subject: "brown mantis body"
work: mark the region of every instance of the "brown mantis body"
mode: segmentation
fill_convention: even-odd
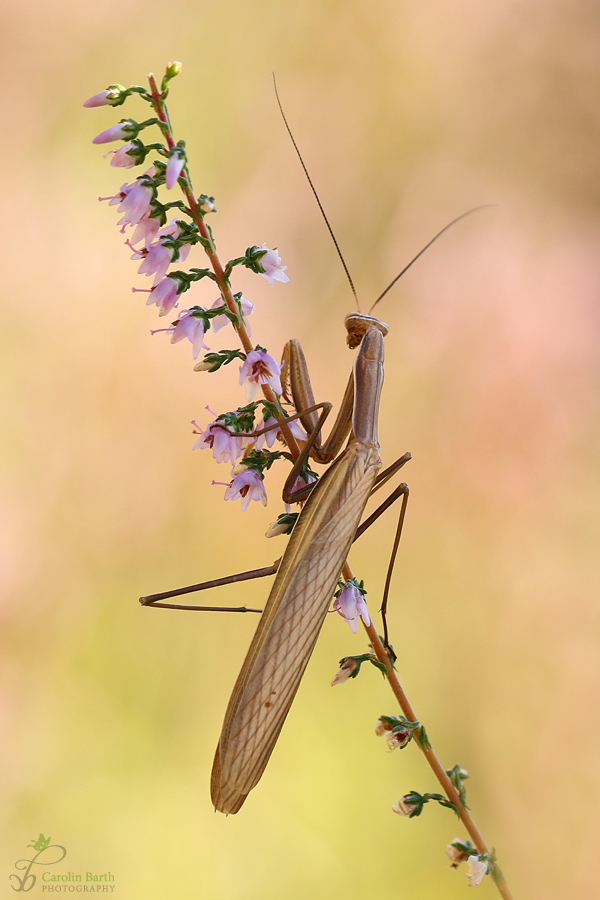
[[[284,352],[284,364],[297,412],[292,418],[300,418],[310,435],[285,484],[284,499],[296,500],[310,492],[281,559],[274,567],[243,574],[249,578],[276,572],[276,578],[229,702],[215,758],[211,781],[211,795],[216,808],[225,813],[236,813],[263,773],[290,708],[317,639],[370,494],[411,457],[407,453],[378,479],[381,463],[377,433],[378,408],[383,380],[384,340],[388,326],[370,315],[352,314],[346,317],[349,347],[360,346],[334,428],[323,447],[318,442],[321,427],[331,408],[330,404],[315,404],[301,346],[295,341],[289,341]],[[347,446],[317,483],[292,494],[289,490],[309,452],[318,462],[330,463],[350,431]],[[216,585],[212,582],[141,599],[145,605],[163,605],[159,599]],[[361,528],[361,532],[400,494],[408,495],[407,485],[401,485]],[[240,580],[245,576],[233,576],[218,583]],[[324,408],[320,418],[315,414],[320,405]]]
[[[229,702],[215,758],[211,782],[211,794],[215,807],[225,813],[236,813],[262,775],[284,722],[317,639],[361,517],[381,466],[377,436],[377,416],[383,377],[383,339],[388,327],[372,317],[353,315],[346,320],[350,338],[362,339],[354,370],[354,408],[351,433],[347,448],[313,489],[299,517],[279,566],[267,603]],[[337,422],[344,431],[344,406]]]

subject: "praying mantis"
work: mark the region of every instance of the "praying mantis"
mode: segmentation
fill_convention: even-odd
[[[288,713],[318,637],[369,496],[411,458],[407,452],[378,478],[381,461],[377,436],[377,421],[383,377],[384,341],[388,325],[373,316],[357,313],[346,316],[347,341],[351,349],[360,346],[333,431],[322,447],[317,441],[332,404],[315,404],[302,348],[297,340],[286,343],[283,366],[289,381],[296,413],[287,420],[301,418],[309,437],[286,482],[283,500],[299,500],[309,493],[281,560],[269,568],[219,580],[218,584],[276,572],[275,581],[230,699],[216,753],[211,780],[211,795],[215,808],[225,813],[236,813],[262,775]],[[332,464],[318,483],[294,492],[290,490],[310,452],[318,462]],[[369,519],[365,528],[399,496],[409,497],[407,485],[403,483]],[[140,599],[144,605],[166,606],[158,601],[190,590],[186,588]],[[210,582],[190,588],[197,590],[216,585]],[[338,456],[338,451],[349,433],[347,447]]]
[[[319,441],[321,429],[332,408],[331,403],[315,403],[304,354],[298,341],[292,340],[285,345],[282,366],[285,398],[296,412],[283,420],[288,424],[300,418],[308,437],[287,478],[282,495],[285,503],[306,500],[295,525],[283,556],[272,566],[140,598],[141,605],[204,611],[250,611],[263,613],[230,698],[215,756],[211,778],[211,797],[216,809],[226,814],[236,814],[263,774],[298,689],[342,573],[346,582],[353,577],[346,561],[351,545],[399,496],[403,499],[382,601],[385,652],[392,661],[385,616],[391,576],[404,521],[409,490],[402,482],[361,526],[360,521],[370,495],[389,480],[412,457],[408,451],[382,473],[377,432],[379,405],[383,380],[384,340],[389,327],[373,315],[356,312],[345,316],[348,347],[359,350],[333,429],[323,446]],[[186,606],[161,602],[178,595],[274,574],[275,580],[263,611],[217,607]],[[310,455],[316,461],[330,466],[318,483],[292,490]],[[354,284],[280,105],[282,116],[341,260],[355,297]],[[404,268],[376,300],[371,311],[412,264],[448,229],[475,210],[467,211],[440,230]],[[280,423],[250,433],[256,438]],[[347,437],[347,447],[339,452]]]

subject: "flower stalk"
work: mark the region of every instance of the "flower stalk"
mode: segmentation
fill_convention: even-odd
[[[194,194],[188,169],[187,162],[181,171],[182,189],[194,221],[204,241],[203,245],[210,262],[219,290],[228,309],[237,317],[238,311],[232,291],[217,253],[212,236],[207,227]],[[164,102],[164,94],[159,91],[154,74],[150,73],[148,77],[152,102],[157,116],[161,123],[161,129],[168,145],[169,151],[173,151],[176,145],[168,115]],[[295,460],[300,456],[300,450],[298,444],[285,421],[285,417],[281,411],[277,417],[289,451]],[[238,320],[233,323],[238,334],[244,350],[248,354],[254,350],[243,321]],[[279,407],[276,395],[268,384],[261,384],[261,390],[266,400]]]
[[[456,808],[459,816],[479,853],[490,855],[490,850],[471,814],[462,801],[459,793],[453,784],[428,739],[425,743],[416,732],[413,738],[425,757],[448,799]],[[387,679],[405,717],[413,723],[419,720],[401,684],[387,652],[372,622],[367,625],[361,620],[377,659],[386,667]],[[503,900],[514,900],[505,879],[501,876],[494,881]],[[349,580],[353,578],[350,566],[346,562],[343,572],[344,579]]]

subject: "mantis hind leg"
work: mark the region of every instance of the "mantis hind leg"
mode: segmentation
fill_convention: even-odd
[[[382,616],[384,634],[383,642],[387,651],[394,656],[389,645],[387,621],[387,608],[392,576],[403,528],[409,495],[409,487],[403,481],[357,529],[354,540],[358,539],[377,519],[402,496],[402,501],[393,545],[387,572],[380,612]],[[372,494],[381,487],[407,462],[411,459],[411,453],[406,453],[380,474],[375,483]]]
[[[272,565],[235,574],[197,584],[140,597],[139,601],[142,606],[199,611],[230,612],[246,612],[261,613],[262,610],[244,607],[231,607],[188,605],[165,603],[164,601],[182,595],[249,580],[275,575],[281,559],[277,559]],[[403,483],[394,490],[388,497],[358,528],[354,538],[354,542],[402,495],[403,497],[400,518],[388,571],[381,612],[384,620],[384,635],[387,643],[387,625],[385,616],[392,573],[401,533],[408,497],[408,486]],[[405,454],[378,476],[373,492],[387,482],[410,458],[410,453]]]

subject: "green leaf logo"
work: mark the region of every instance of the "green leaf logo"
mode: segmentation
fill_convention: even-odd
[[[28,845],[27,846],[32,848],[37,851],[41,851],[45,849],[50,843],[51,837],[45,838],[43,834],[44,833],[40,833],[39,838]]]

